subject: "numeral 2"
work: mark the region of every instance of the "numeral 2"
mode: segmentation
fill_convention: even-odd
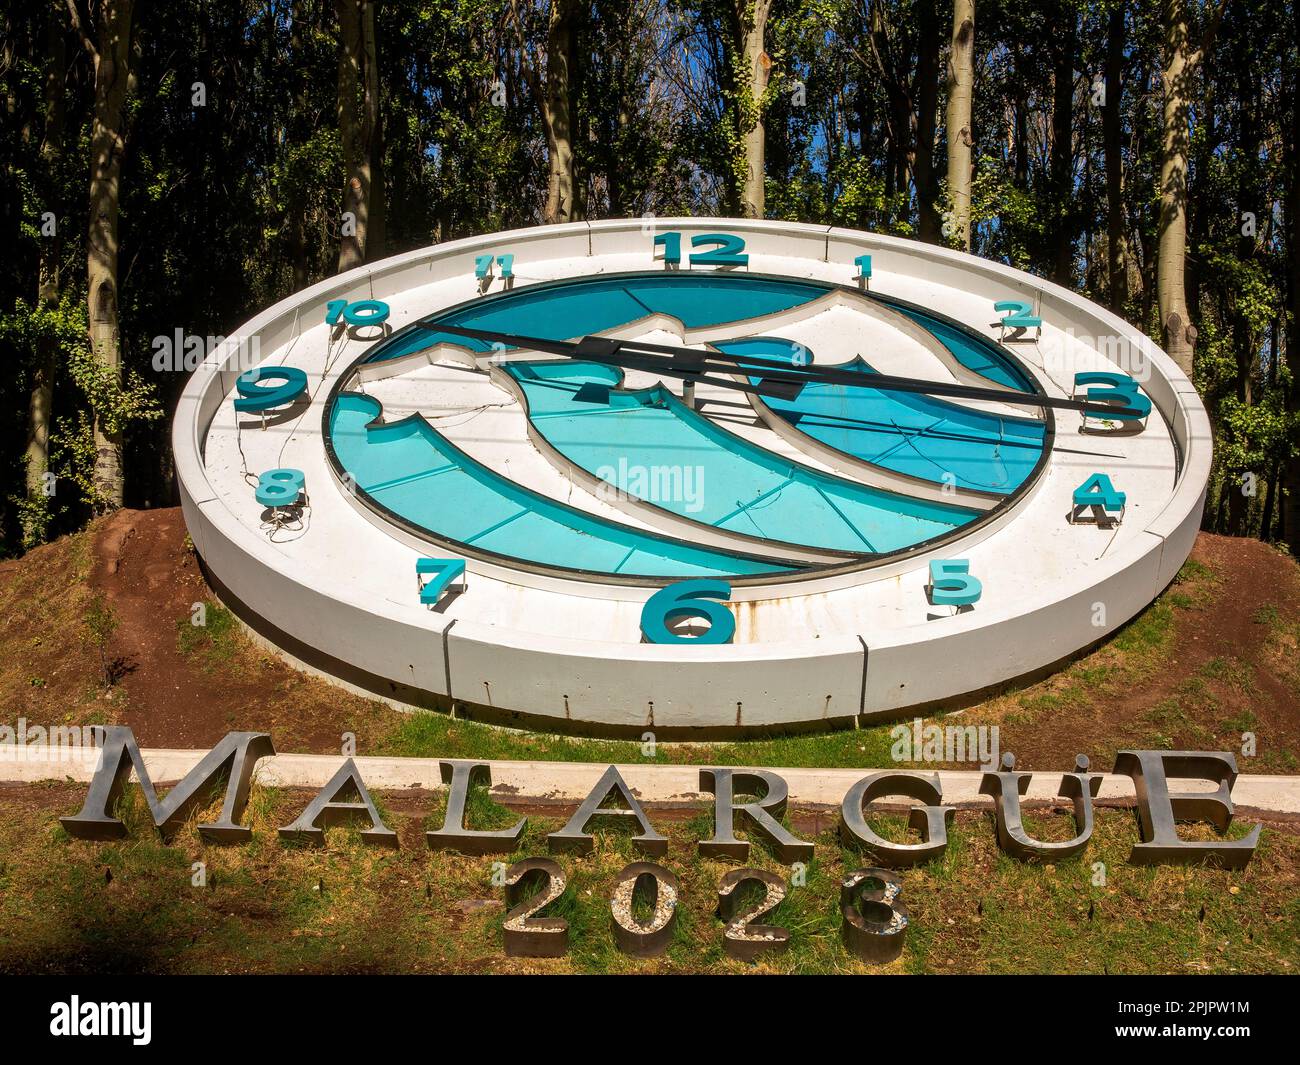
[[[562,957],[568,950],[568,922],[562,918],[538,917],[539,913],[561,897],[568,881],[559,864],[549,858],[528,858],[515,864],[507,871],[505,885],[507,905],[512,907],[506,915],[503,927],[504,948],[508,957]],[[520,898],[529,888],[539,884],[541,889],[520,903]]]
[[[727,955],[738,960],[752,961],[769,952],[783,952],[789,949],[790,932],[782,927],[755,923],[773,912],[787,894],[788,889],[784,880],[775,874],[754,868],[743,868],[726,874],[719,883],[717,914],[724,922],[724,949]],[[741,904],[740,897],[742,886],[756,882],[764,888],[764,897],[757,903]]]

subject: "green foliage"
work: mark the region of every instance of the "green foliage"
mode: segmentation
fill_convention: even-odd
[[[22,385],[29,388],[26,372],[29,367],[35,365],[44,347],[49,344],[66,358],[75,358],[89,351],[85,303],[66,291],[54,305],[47,305],[39,302],[29,303],[20,297],[16,300],[12,311],[0,314],[0,343],[9,343],[24,356]]]
[[[12,370],[0,384],[1,554],[72,526],[93,506],[94,425],[125,433],[128,505],[168,496],[165,419],[184,382],[149,367],[150,338],[174,332],[225,336],[257,310],[331,274],[337,261],[343,172],[337,121],[338,40],[334,4],[321,0],[268,5],[258,0],[176,0],[137,22],[126,121],[120,208],[121,383],[90,356],[84,333],[86,180],[94,82],[59,5],[38,5],[17,29],[0,74],[9,114],[0,132],[11,235],[0,269],[0,356]],[[763,43],[770,69],[766,91],[754,95],[738,29],[754,17],[754,0],[591,0],[578,6],[569,85],[579,217],[732,213],[749,166],[742,140],[762,122],[767,216],[910,236],[922,233],[922,203],[947,207],[944,68],[952,9],[923,0],[773,0]],[[1298,327],[1286,305],[1300,282],[1294,277],[1295,55],[1286,0],[1244,0],[1229,5],[1191,85],[1187,289],[1197,341],[1196,374],[1216,430],[1216,462],[1207,523],[1217,530],[1300,539],[1280,524],[1298,429],[1286,356]],[[1124,299],[1109,291],[1107,149],[1092,81],[1106,67],[1112,0],[1005,1],[979,7],[974,43],[972,251],[1041,275],[1056,275],[1065,248],[1070,283],[1160,338],[1156,293],[1165,10],[1152,1],[1123,6],[1119,96],[1122,227],[1134,266]],[[545,192],[547,153],[538,94],[546,90],[548,3],[504,0],[397,0],[377,6],[387,255],[463,236],[538,223]],[[54,466],[81,489],[79,501],[27,499],[22,457],[31,386],[49,342],[56,346]],[[1067,186],[1053,167],[1055,80],[1065,58],[1073,75]],[[68,38],[60,132],[45,129],[49,28]],[[934,90],[934,142],[923,146],[920,101]],[[1245,501],[1231,487],[1242,472],[1257,473],[1262,491]],[[58,300],[38,307],[40,273],[58,279]],[[929,188],[917,187],[924,146],[933,150]],[[1190,4],[1195,33],[1205,30],[1207,4]],[[938,60],[934,85],[922,84],[924,55]],[[1256,214],[1258,234],[1242,236],[1241,211]],[[58,216],[57,238],[41,232],[44,212]],[[1064,55],[1067,19],[1077,23],[1073,54]],[[192,104],[192,82],[205,83],[207,106]]]
[[[68,361],[70,373],[85,394],[97,421],[105,432],[111,434],[119,433],[132,421],[153,421],[163,416],[152,387],[134,370],[127,371],[124,381],[119,381],[117,373],[98,358],[88,348],[70,353]]]
[[[86,346],[69,354],[67,365],[69,374],[88,400],[90,411],[78,409],[70,429],[65,419],[59,422],[59,431],[53,435],[53,443],[61,460],[60,477],[69,479],[79,487],[83,504],[94,509],[103,502],[94,475],[97,450],[94,431],[96,423],[106,434],[118,434],[131,423],[156,421],[164,415],[153,387],[134,369],[127,370],[121,380],[116,371],[106,365]]]

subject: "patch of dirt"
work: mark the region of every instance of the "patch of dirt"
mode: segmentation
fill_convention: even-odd
[[[1015,714],[977,706],[968,713],[972,722],[1001,716],[1001,747],[1015,752],[1019,769],[1072,769],[1075,753],[1089,753],[1093,770],[1110,771],[1115,751],[1129,745],[1154,745],[1175,749],[1217,749],[1236,752],[1242,772],[1296,772],[1292,757],[1300,751],[1300,693],[1296,657],[1282,654],[1300,623],[1300,568],[1290,556],[1258,540],[1201,533],[1197,538],[1190,560],[1199,565],[1185,581],[1172,584],[1162,599],[1173,611],[1168,647],[1134,678],[1126,678],[1119,688],[1100,681],[1091,697],[1066,699],[1043,710],[1042,703],[1080,683],[1086,688],[1088,671],[1114,660],[1114,643],[1104,645],[1065,672],[1015,696],[1021,706],[1036,706],[1026,720]],[[1260,761],[1248,767],[1240,752],[1245,731],[1256,735]],[[962,723],[965,714],[949,720]]]
[[[0,720],[17,728],[20,718],[33,725],[101,723],[114,720],[115,693],[104,689],[96,653],[88,643],[83,614],[90,596],[84,584],[89,566],[88,537],[66,537],[32,550],[21,559],[0,564]]]
[[[110,646],[123,656],[120,686],[128,697],[117,721],[131,726],[141,746],[208,748],[233,729],[269,730],[282,749],[324,752],[339,751],[343,732],[355,732],[359,742],[387,731],[395,711],[298,672],[275,656],[234,638],[215,648],[182,649],[180,633],[189,623],[196,603],[205,603],[210,617],[215,605],[188,539],[180,508],[147,511],[122,510],[97,527],[90,585],[103,594],[119,622]]]

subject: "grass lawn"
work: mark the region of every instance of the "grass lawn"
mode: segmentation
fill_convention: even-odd
[[[213,847],[202,845],[193,826],[216,813],[219,802],[182,829],[168,847],[159,840],[133,787],[120,808],[133,833],[126,841],[97,844],[69,839],[56,817],[78,809],[85,789],[62,783],[9,789],[0,830],[0,972],[530,972],[1059,973],[1295,972],[1300,963],[1300,836],[1267,826],[1254,861],[1243,871],[1132,866],[1125,861],[1136,836],[1135,818],[1127,811],[1098,809],[1095,837],[1083,857],[1054,866],[1024,865],[999,854],[987,815],[961,811],[943,859],[901,874],[912,921],[903,957],[884,969],[868,970],[841,946],[837,883],[845,873],[871,863],[839,843],[833,812],[793,809],[791,827],[817,844],[816,857],[770,920],[792,932],[790,951],[753,965],[726,959],[715,909],[718,880],[738,863],[699,858],[694,843],[709,834],[712,819],[706,810],[650,810],[657,829],[671,839],[665,864],[682,882],[676,939],[663,958],[639,962],[617,952],[610,930],[609,899],[619,870],[638,857],[626,831],[599,832],[593,855],[557,857],[570,882],[548,913],[570,921],[570,951],[562,960],[507,959],[502,948],[501,859],[427,851],[420,833],[441,824],[442,795],[393,793],[375,795],[386,821],[402,837],[400,851],[365,847],[354,828],[332,828],[322,849],[282,842],[274,831],[302,810],[309,793],[255,787],[246,817],[254,836],[246,846]],[[546,854],[545,834],[562,825],[568,810],[532,811],[520,849],[506,861]],[[475,827],[504,827],[521,815],[473,795],[470,815]],[[1073,820],[1044,814],[1026,820],[1042,838],[1065,838]],[[748,864],[792,876],[755,843]],[[902,818],[876,818],[886,835],[904,838]]]

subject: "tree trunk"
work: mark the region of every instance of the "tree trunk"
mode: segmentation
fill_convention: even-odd
[[[27,441],[25,454],[27,498],[31,506],[22,531],[24,546],[31,547],[45,539],[46,522],[37,516],[48,513],[45,476],[49,468],[49,434],[52,416],[54,382],[57,370],[57,346],[53,337],[44,337],[40,343],[30,395]],[[65,30],[60,10],[48,26],[43,138],[40,149],[43,182],[48,192],[44,207],[58,217],[61,213],[57,199],[57,173],[62,156],[65,109],[64,100],[67,59]],[[41,243],[38,282],[38,300],[43,307],[52,308],[58,304],[60,292],[59,266],[62,237],[56,228],[56,236],[43,238]]]
[[[1017,90],[1013,106],[1013,181],[1018,190],[1029,191],[1029,144],[1028,121],[1028,100],[1027,93],[1023,88]]]
[[[307,203],[306,191],[292,169],[289,173],[290,186],[286,200],[288,241],[293,280],[293,291],[299,291],[307,285],[310,277],[306,219]],[[305,32],[311,32],[302,0],[293,0],[291,11],[291,26],[289,46],[289,62],[300,69],[306,65]],[[307,110],[307,95],[308,79],[304,77],[298,79],[294,94],[293,111],[287,124],[290,138],[306,139],[302,128]]]
[[[381,176],[375,165],[381,154],[380,133],[380,112],[373,0],[335,0],[340,32],[340,51],[338,81],[338,123],[345,171],[338,271],[352,269],[382,254],[384,211]]]
[[[955,0],[948,77],[948,101],[946,121],[948,158],[947,181],[952,214],[949,226],[950,240],[968,252],[971,246],[971,196],[973,133],[971,124],[974,71],[975,0]]]
[[[1129,273],[1131,266],[1131,255],[1128,243],[1124,198],[1121,109],[1125,37],[1125,9],[1117,5],[1109,15],[1105,78],[1105,97],[1102,117],[1107,196],[1108,305],[1113,312],[1122,313],[1129,297]]]
[[[1271,542],[1274,538],[1274,517],[1276,509],[1276,499],[1279,480],[1279,468],[1275,465],[1269,467],[1265,475],[1267,480],[1258,536],[1262,541]]]
[[[543,123],[547,140],[549,167],[547,197],[543,212],[543,223],[552,224],[573,221],[577,216],[576,207],[571,95],[571,83],[575,62],[575,25],[581,8],[576,0],[551,0],[548,24],[545,93],[542,103]]]
[[[918,234],[921,240],[932,243],[941,243],[941,223],[936,203],[937,195],[934,172],[934,146],[937,118],[940,42],[939,19],[935,0],[920,0],[917,11],[919,43],[916,78],[917,117],[914,174],[918,211]]]
[[[749,218],[762,218],[765,212],[765,129],[762,111],[762,101],[769,84],[771,61],[765,50],[765,31],[772,0],[732,0],[735,4],[735,42],[745,80],[741,85],[737,111],[742,157],[737,163],[739,215]]]
[[[1190,379],[1193,372],[1193,358],[1196,330],[1190,319],[1186,290],[1187,182],[1189,143],[1189,110],[1192,85],[1201,54],[1190,43],[1186,0],[1164,0],[1165,28],[1165,64],[1162,76],[1163,116],[1159,238],[1157,253],[1157,296],[1165,349]]]
[[[1290,316],[1286,334],[1286,357],[1291,376],[1287,399],[1287,409],[1293,413],[1300,407],[1300,344],[1300,70],[1292,77],[1290,106],[1291,134],[1283,137],[1285,166],[1286,198],[1285,217],[1290,289]],[[1283,533],[1293,555],[1300,556],[1300,455],[1294,455],[1287,458],[1285,470],[1285,490],[1281,509]],[[1293,6],[1292,45],[1293,65],[1300,67],[1294,57],[1300,54],[1300,6]]]
[[[87,266],[89,333],[94,356],[108,372],[111,383],[122,384],[122,370],[118,306],[119,208],[121,167],[124,150],[123,114],[130,76],[133,0],[98,0],[98,38],[94,60],[95,93],[90,140],[91,161]],[[124,502],[124,478],[121,429],[108,423],[108,412],[95,410],[93,430],[96,455],[93,476],[97,512],[119,509]]]
[[[1268,202],[1258,164],[1262,151],[1266,151],[1258,118],[1258,103],[1262,92],[1255,73],[1258,55],[1247,53],[1235,56],[1238,113],[1235,125],[1235,154],[1239,162],[1236,168],[1236,203],[1238,211],[1257,210],[1259,204]],[[1254,403],[1253,380],[1258,343],[1262,338],[1240,296],[1234,292],[1228,302],[1232,319],[1232,345],[1236,364],[1237,398],[1248,406]],[[1258,251],[1257,237],[1238,232],[1236,254],[1237,261],[1249,271]],[[1265,225],[1262,219],[1256,219],[1259,226]],[[1203,222],[1195,228],[1203,228]]]
[[[364,7],[362,26],[364,65],[363,128],[371,173],[371,182],[368,209],[368,231],[364,250],[366,261],[373,262],[383,257],[386,243],[386,203],[383,158],[383,135],[378,58],[378,46],[375,21],[378,0],[369,0]]]
[[[1074,68],[1077,46],[1077,15],[1071,0],[1065,0],[1060,6],[1060,22],[1057,27],[1057,43],[1054,70],[1052,133],[1050,166],[1053,197],[1052,244],[1053,262],[1051,279],[1062,286],[1072,286],[1074,271],[1074,243],[1069,220],[1073,215],[1073,126]]]

